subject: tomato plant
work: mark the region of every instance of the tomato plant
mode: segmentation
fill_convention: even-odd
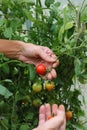
[[[36,72],[41,75],[45,75],[46,73],[46,66],[43,64],[38,64],[36,67]]]
[[[39,71],[40,73],[36,73],[35,65],[26,64],[16,60],[11,60],[7,58],[2,54],[0,54],[0,129],[5,130],[9,129],[10,130],[31,130],[37,126],[38,122],[38,113],[40,104],[49,103],[51,104],[56,103],[59,105],[64,104],[66,111],[70,109],[73,113],[72,119],[67,122],[67,130],[87,130],[87,127],[85,127],[87,120],[85,117],[85,113],[82,108],[85,102],[85,98],[82,94],[80,88],[81,84],[85,84],[87,81],[87,7],[83,0],[82,6],[75,6],[71,0],[67,0],[68,4],[61,9],[61,2],[57,2],[56,0],[36,0],[35,2],[31,0],[0,0],[0,38],[5,39],[18,40],[26,42],[49,47],[56,55],[60,62],[59,66],[56,69],[57,75],[58,75],[56,79],[52,79],[55,85],[55,89],[52,89],[52,91],[48,91],[44,87],[44,79],[41,79],[41,85],[40,84],[37,90],[41,92],[34,92],[32,89],[32,85],[37,82],[40,83],[36,80],[41,76],[42,77],[47,71],[45,67]],[[36,101],[33,100],[40,98],[40,103]],[[34,104],[39,104],[38,107],[34,107],[33,103]],[[43,91],[40,89],[43,84]],[[42,3],[44,3],[44,7]]]

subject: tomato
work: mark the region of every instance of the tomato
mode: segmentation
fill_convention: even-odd
[[[39,98],[35,98],[37,99],[34,99],[32,103],[34,107],[39,107],[42,103],[40,99]]]
[[[55,83],[53,81],[49,81],[45,83],[45,87],[48,91],[51,90],[55,87]]]
[[[54,117],[52,116],[48,116],[48,120],[52,119]]]
[[[30,99],[30,98],[27,94],[24,98],[23,96],[22,103],[23,104],[28,104],[28,103]]]
[[[65,113],[66,117],[66,121],[69,121],[72,117],[72,111],[68,111]]]
[[[45,75],[46,71],[46,66],[44,64],[40,64],[36,66],[36,72],[41,75]]]
[[[40,92],[42,89],[42,84],[37,82],[33,84],[32,87],[33,91],[36,92]]]

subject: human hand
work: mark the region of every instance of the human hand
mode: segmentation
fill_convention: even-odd
[[[23,47],[23,49],[22,49],[20,54],[18,58],[20,60],[26,63],[33,64],[36,66],[41,63],[43,63],[47,68],[51,68],[51,71],[46,75],[47,79],[51,80],[52,78],[56,78],[57,76],[57,72],[56,74],[55,68],[58,66],[59,62],[57,59],[56,55],[47,47],[36,45],[30,43],[28,44],[29,43],[24,44],[26,43],[21,43]]]
[[[47,130],[65,130],[66,128],[66,120],[65,113],[65,109],[63,105],[60,105],[58,108],[57,104],[53,104],[52,107],[52,111],[51,108],[50,104],[45,104],[47,105],[43,105],[40,107],[39,114],[39,120],[38,127],[33,130],[44,130],[42,129]],[[49,120],[48,121],[48,117],[52,116],[53,115],[55,116]]]

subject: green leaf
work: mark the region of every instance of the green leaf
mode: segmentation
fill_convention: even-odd
[[[1,85],[0,86],[0,95],[5,96],[3,97],[8,98],[13,95],[7,88]]]
[[[58,37],[60,40],[61,42],[64,32],[70,29],[74,26],[73,21],[71,21],[67,23],[62,25],[59,31],[59,36]]]
[[[74,61],[75,68],[75,72],[76,76],[82,75],[81,74],[81,62],[77,57]]]
[[[2,126],[2,130],[8,130],[8,119],[7,119],[3,117],[2,121],[1,119],[0,122],[0,126]]]
[[[34,0],[18,0],[19,3],[34,3]]]
[[[69,21],[71,22],[66,23],[65,28],[64,26],[65,30],[71,29],[74,25],[73,21]]]
[[[32,112],[28,112],[30,113],[26,115],[25,119],[30,120],[32,120],[34,116],[34,113]]]
[[[32,82],[35,78],[36,74],[35,67],[33,65],[29,65],[27,66],[29,73],[29,78]]]
[[[82,62],[87,63],[87,57],[86,57],[82,59]]]
[[[6,74],[9,74],[10,70],[9,69],[9,65],[8,64],[4,64],[2,67],[2,71]]]
[[[45,4],[47,7],[51,7],[49,6],[54,3],[54,0],[45,0]]]
[[[28,20],[34,22],[34,19],[32,15],[32,11],[27,11],[25,8],[23,11],[25,16],[28,18],[26,19],[30,19]]]
[[[26,124],[22,124],[20,128],[20,130],[29,130],[29,126]]]
[[[4,23],[4,19],[0,19],[0,25],[1,27]]]
[[[8,28],[7,27],[3,33],[5,37],[11,39],[12,34],[13,32],[12,33],[12,29],[13,28],[9,27]]]

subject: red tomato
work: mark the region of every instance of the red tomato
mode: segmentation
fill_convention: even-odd
[[[52,116],[48,116],[48,120],[52,119],[54,117]]]
[[[36,72],[41,75],[45,75],[46,71],[46,66],[44,64],[40,64],[36,66]]]

